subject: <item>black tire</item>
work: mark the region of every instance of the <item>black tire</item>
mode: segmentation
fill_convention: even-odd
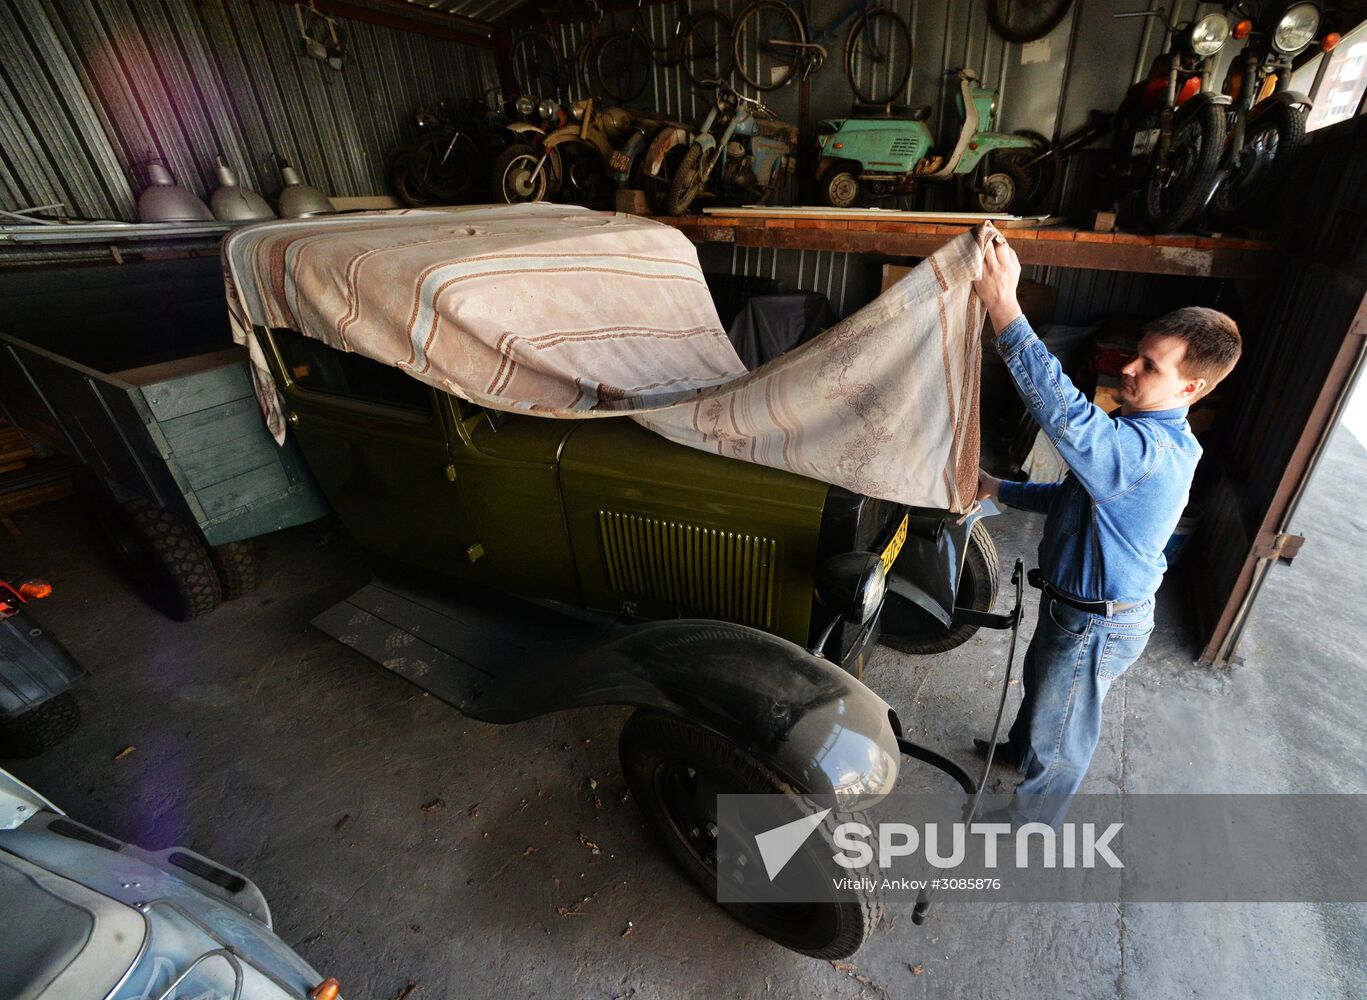
[[[1247,126],[1239,168],[1218,187],[1211,200],[1210,217],[1218,226],[1238,222],[1254,223],[1259,213],[1265,216],[1268,203],[1283,187],[1305,143],[1306,109],[1279,103],[1271,106]],[[1259,228],[1272,228],[1266,220]]]
[[[676,216],[684,214],[703,190],[703,181],[701,175],[703,148],[695,143],[687,151],[674,174],[664,201],[664,211],[666,215]]]
[[[999,580],[999,558],[993,541],[984,523],[980,520],[975,522],[971,530],[965,560],[956,595],[956,606],[991,612],[996,600]],[[880,634],[880,642],[893,649],[910,654],[924,655],[946,652],[968,641],[978,630],[977,626],[961,625],[946,631],[923,613],[908,615],[912,620],[926,624],[897,633],[887,631],[887,624],[895,618],[885,606],[884,615],[885,630]],[[889,593],[888,602],[903,600]]]
[[[800,791],[734,744],[706,729],[642,709],[629,718],[620,735],[619,752],[623,773],[633,798],[671,857],[711,900],[717,897],[716,844],[705,828],[707,819],[716,824],[716,793],[788,795],[802,813]],[[826,960],[846,958],[861,947],[882,916],[881,896],[877,891],[852,898],[807,904],[720,904],[731,916],[762,935],[797,952]],[[822,826],[828,834],[843,818],[832,811]],[[814,860],[820,836],[813,836],[808,843]]]
[[[676,145],[665,155],[661,170],[662,177],[645,176],[642,172],[640,184],[645,194],[648,206],[653,214],[665,214],[665,205],[672,179],[685,156],[690,146]]]
[[[801,59],[802,49],[789,44],[771,45],[771,41],[790,43],[806,41],[801,21],[791,7],[779,0],[759,0],[749,6],[737,17],[732,37],[734,67],[746,82],[760,92],[778,89],[789,82]]]
[[[894,100],[904,91],[912,71],[913,48],[911,32],[905,20],[894,11],[884,8],[872,8],[859,17],[851,28],[845,48],[845,71],[854,92],[862,102],[879,104]]]
[[[475,188],[481,156],[479,148],[469,134],[448,128],[429,130],[414,145],[405,183],[409,190],[424,200],[423,204],[462,204]]]
[[[529,181],[530,176],[541,156],[532,146],[524,144],[514,144],[505,149],[495,161],[491,174],[492,197],[495,201],[510,204],[544,200],[548,191],[549,160],[535,181]]]
[[[7,721],[0,721],[0,755],[11,758],[25,758],[35,756],[57,746],[78,728],[80,720],[79,706],[71,692],[66,690],[18,717]]]
[[[603,95],[618,104],[635,100],[645,91],[650,82],[654,64],[651,44],[634,31],[622,30],[603,35],[597,47],[594,64]]]
[[[95,475],[79,472],[74,480],[82,506],[146,600],[175,621],[187,621],[214,610],[222,600],[217,573],[196,528],[141,497],[121,504]]]
[[[1000,150],[995,156],[1015,161],[1026,175],[1029,185],[1024,204],[1025,210],[1032,214],[1054,214],[1057,206],[1061,177],[1059,158],[1053,157],[1044,160],[1027,170],[1022,164],[1048,150],[1051,144],[1041,133],[1025,130],[1018,130],[1012,134],[1030,140],[1035,146],[1028,150]]]
[[[1225,114],[1222,106],[1204,103],[1185,114],[1179,111],[1173,126],[1168,177],[1159,175],[1156,155],[1149,160],[1142,186],[1141,209],[1145,226],[1150,232],[1161,233],[1176,230],[1190,220],[1205,204],[1222,155],[1225,129]]]
[[[1072,0],[988,0],[988,20],[998,35],[1008,41],[1020,43],[1031,41],[1047,35],[1059,24],[1070,8]]]
[[[993,159],[990,168],[983,173],[982,185],[985,190],[974,192],[974,200],[977,210],[990,214],[1004,213],[1018,215],[1025,211],[1031,186],[1030,180],[1017,162],[1010,158],[1000,157]]]
[[[708,10],[692,18],[681,42],[682,66],[690,81],[700,89],[711,91],[727,83],[732,73],[734,62],[732,43],[732,22],[722,11]]]
[[[223,602],[230,601],[256,590],[261,581],[261,568],[255,549],[249,539],[227,543],[209,548],[209,555],[218,578]]]
[[[862,194],[858,166],[833,166],[821,182],[821,194],[825,203],[834,208],[848,208],[858,203]]]

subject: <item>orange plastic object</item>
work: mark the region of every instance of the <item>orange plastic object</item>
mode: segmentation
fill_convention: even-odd
[[[22,583],[18,589],[22,596],[29,599],[43,599],[49,597],[53,590],[52,585],[45,581],[36,579]]]
[[[1332,50],[1338,45],[1341,40],[1341,34],[1334,32],[1325,36],[1321,43],[1322,50],[1327,52]]]
[[[335,978],[329,977],[309,991],[309,1000],[337,1000],[340,993],[340,984]]]
[[[1244,39],[1249,35],[1252,29],[1252,22],[1248,20],[1241,20],[1234,27],[1232,33],[1233,37],[1237,39]]]

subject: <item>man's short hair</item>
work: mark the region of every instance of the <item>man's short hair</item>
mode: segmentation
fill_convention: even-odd
[[[1204,396],[1232,371],[1241,355],[1241,337],[1236,323],[1231,317],[1217,310],[1204,307],[1185,307],[1162,316],[1145,325],[1144,333],[1179,337],[1185,341],[1185,352],[1179,369],[1184,378],[1204,378],[1207,385],[1200,395]]]

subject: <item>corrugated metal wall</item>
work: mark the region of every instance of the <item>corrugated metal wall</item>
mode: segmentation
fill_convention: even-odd
[[[360,196],[386,193],[385,155],[413,132],[412,115],[439,95],[478,95],[497,83],[492,53],[433,38],[349,21],[349,52],[341,72],[303,55],[293,9],[273,0],[0,0],[0,209],[64,202],[72,215],[133,220],[136,196],[146,181],[140,165],[162,158],[182,185],[205,197],[212,189],[214,156],[223,152],[243,183],[271,196],[282,186],[274,158],[277,153],[297,164],[308,182],[335,196]]]

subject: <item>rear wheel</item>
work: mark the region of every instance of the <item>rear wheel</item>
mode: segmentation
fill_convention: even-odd
[[[982,190],[975,192],[975,201],[978,209],[986,213],[1020,214],[1025,211],[1030,188],[1030,181],[1018,163],[1009,158],[994,158],[990,171],[982,177]]]
[[[779,88],[789,82],[801,58],[803,50],[798,43],[805,42],[805,34],[798,16],[787,3],[776,0],[759,0],[745,9],[737,18],[732,38],[734,65],[744,80],[757,90],[766,91]]]
[[[880,643],[903,652],[921,655],[945,652],[965,643],[977,632],[978,626],[960,625],[947,630],[929,615],[898,595],[889,592],[883,614],[883,630],[880,634]],[[982,520],[975,522],[972,528],[955,599],[956,606],[991,612],[996,600],[999,576],[999,558],[992,539]]]
[[[632,796],[674,860],[710,899],[717,899],[718,877],[717,794],[768,794],[789,796],[796,818],[809,813],[798,791],[734,744],[705,729],[659,714],[639,710],[624,726],[619,743],[620,761]],[[881,918],[881,898],[875,893],[862,894],[815,903],[720,903],[729,914],[753,930],[797,952],[828,960],[844,958],[858,950]],[[831,862],[819,854],[820,836],[812,836],[789,864],[825,867]],[[834,825],[836,814],[831,812],[821,830]],[[748,858],[759,872],[761,858]],[[812,884],[830,884],[828,877]]]
[[[82,506],[146,600],[175,621],[187,621],[215,609],[221,601],[221,590],[216,571],[196,528],[141,497],[121,503],[93,473],[80,473],[74,479]]]
[[[860,196],[860,182],[857,168],[851,167],[833,168],[822,181],[821,189],[823,198],[828,205],[835,208],[847,208],[856,204]]]
[[[209,555],[220,583],[222,600],[231,601],[256,589],[260,583],[260,564],[254,548],[249,540],[241,540],[227,543],[209,548]]]

